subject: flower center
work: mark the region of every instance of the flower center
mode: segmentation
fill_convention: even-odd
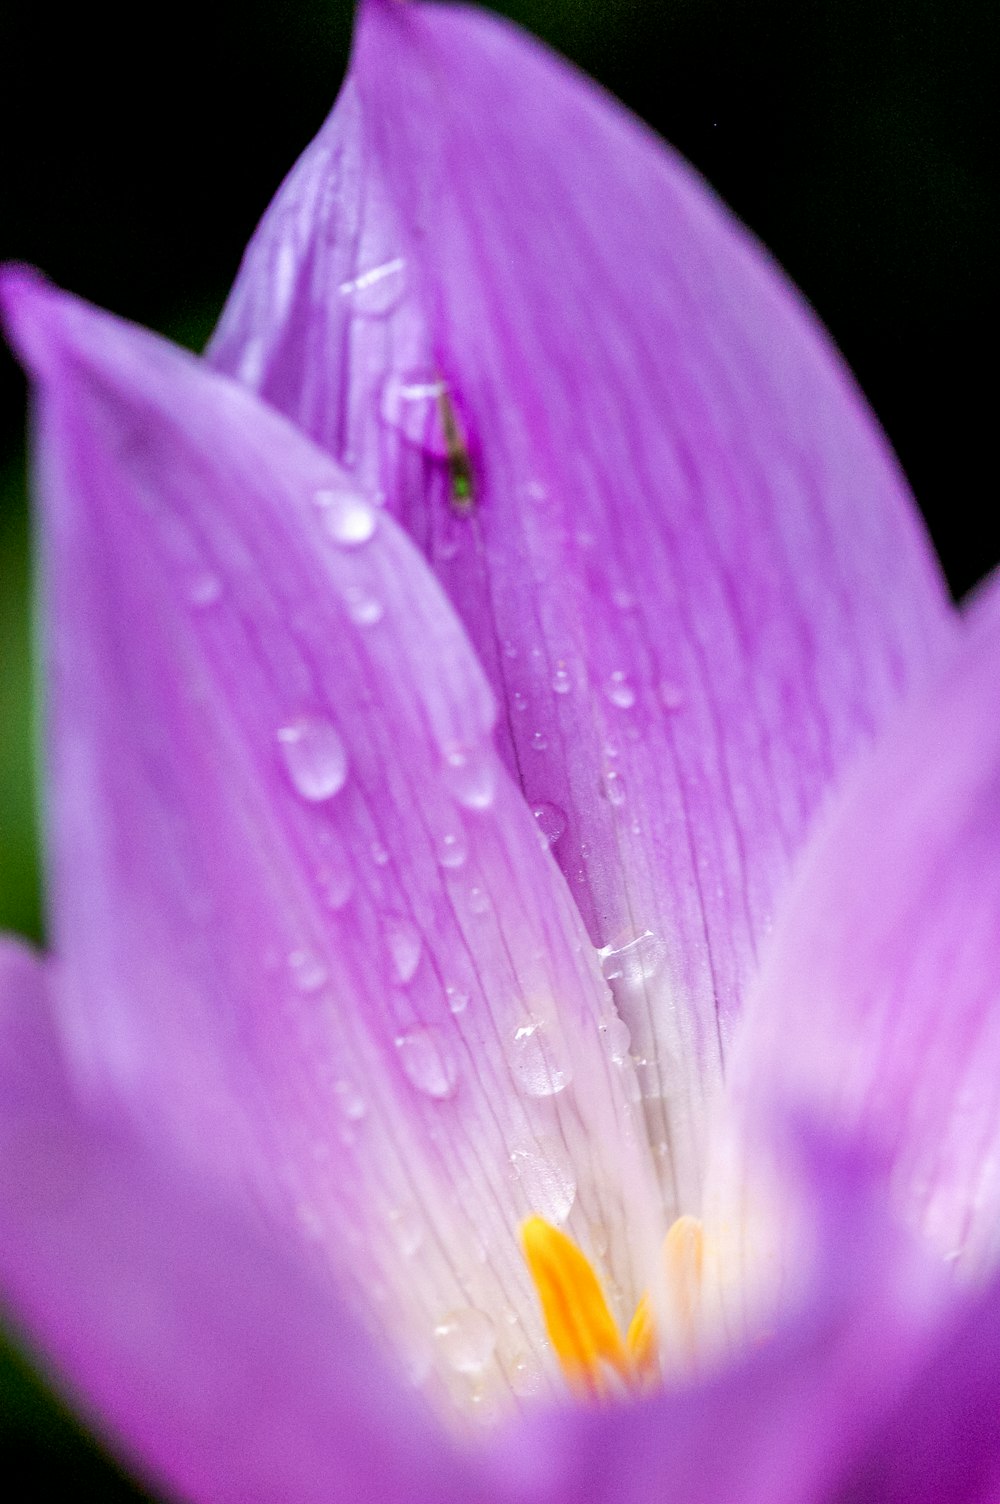
[[[664,1371],[687,1368],[694,1359],[704,1240],[701,1221],[684,1215],[673,1223],[663,1243],[663,1300],[655,1300],[648,1291],[639,1302],[624,1338],[612,1315],[598,1277],[586,1255],[570,1238],[537,1215],[522,1223],[521,1238],[527,1264],[537,1291],[548,1336],[572,1390],[585,1399],[602,1399],[649,1386],[662,1377]]]

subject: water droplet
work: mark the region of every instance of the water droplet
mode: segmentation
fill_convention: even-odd
[[[281,755],[293,786],[302,797],[312,802],[320,802],[330,798],[341,790],[346,782],[348,765],[346,751],[338,733],[330,722],[319,716],[305,715],[278,730],[277,736]]]
[[[370,849],[373,862],[378,866],[383,867],[389,863],[390,857],[389,851],[378,839],[371,843]]]
[[[479,1374],[492,1356],[496,1345],[496,1335],[493,1323],[484,1312],[469,1307],[450,1312],[434,1327],[435,1342],[445,1363],[455,1371],[468,1374]]]
[[[458,828],[442,833],[437,840],[436,849],[437,860],[442,867],[451,870],[461,868],[468,858],[468,844],[464,830]]]
[[[191,578],[188,590],[188,596],[192,605],[199,608],[207,608],[219,600],[222,593],[222,583],[218,576],[208,571],[200,571]]]
[[[548,746],[548,740],[545,734],[541,730],[537,730],[532,733],[530,740],[530,744],[533,750],[540,752],[545,751]]]
[[[442,459],[448,456],[448,447],[442,414],[442,398],[447,394],[447,385],[437,375],[416,372],[407,374],[393,373],[387,378],[382,391],[380,413],[383,421],[401,433],[405,439],[429,454]]]
[[[622,709],[628,709],[634,705],[636,696],[635,691],[630,683],[624,670],[619,669],[614,671],[606,682],[604,688],[605,697],[616,707]]]
[[[389,1225],[395,1243],[401,1255],[407,1259],[411,1258],[419,1251],[424,1241],[424,1228],[422,1220],[414,1207],[395,1207],[389,1213]]]
[[[376,625],[384,617],[384,607],[381,601],[360,585],[351,585],[344,591],[344,598],[348,613],[352,621],[361,626]]]
[[[513,707],[516,710],[523,713],[528,708],[528,700],[526,695],[522,691],[518,690],[513,692],[511,699]]]
[[[422,939],[417,926],[409,919],[393,915],[384,922],[383,929],[392,964],[394,977],[400,983],[405,985],[412,979],[420,962],[422,951]]]
[[[339,1111],[350,1122],[358,1122],[366,1115],[367,1105],[363,1097],[354,1084],[346,1079],[340,1079],[334,1083],[333,1090]]]
[[[662,966],[667,946],[651,932],[647,930],[621,946],[606,945],[598,950],[602,972],[607,980],[622,979],[628,986],[637,986],[655,976]]]
[[[448,1005],[451,1012],[456,1015],[464,1012],[468,1004],[469,994],[448,983],[445,989]]]
[[[303,948],[292,950],[288,957],[289,969],[296,989],[303,993],[311,993],[321,988],[327,979],[328,972],[324,963],[315,953]]]
[[[552,1137],[544,1136],[534,1143],[513,1149],[509,1155],[512,1177],[519,1185],[532,1212],[557,1225],[566,1221],[576,1196],[576,1181],[566,1147]]]
[[[599,1030],[612,1061],[617,1064],[621,1064],[627,1059],[631,1044],[631,1036],[628,1027],[622,1019],[617,1016],[612,1016],[599,1023]]]
[[[521,1353],[516,1355],[511,1366],[510,1379],[512,1389],[519,1398],[529,1398],[538,1394],[542,1386],[542,1375],[537,1365],[529,1354]]]
[[[391,312],[400,300],[405,284],[405,260],[401,257],[395,257],[358,274],[355,278],[339,284],[339,292],[350,301],[356,312],[366,316],[379,316]]]
[[[344,547],[358,547],[368,542],[375,532],[378,520],[377,512],[367,499],[356,492],[347,490],[321,489],[314,494],[314,502],[320,509],[325,530],[336,543]]]
[[[683,708],[685,701],[685,693],[681,686],[672,681],[661,681],[658,687],[659,698],[664,708],[671,712],[676,712]]]
[[[479,915],[487,913],[490,908],[490,902],[488,894],[481,888],[476,885],[469,889],[468,900],[468,906],[471,913]]]
[[[572,687],[571,675],[564,665],[558,664],[553,672],[551,686],[554,692],[561,695],[570,694]]]
[[[563,1043],[558,1034],[556,1026],[536,1019],[526,1019],[515,1031],[507,1053],[512,1073],[522,1091],[533,1097],[547,1097],[562,1091],[572,1079],[572,1069]]]
[[[506,639],[503,643],[503,651],[505,656],[511,659],[516,659],[519,655],[519,650],[517,645],[512,639]]]
[[[623,777],[617,770],[611,769],[604,776],[604,790],[609,801],[613,806],[618,807],[624,804],[626,797],[626,789]]]
[[[323,866],[317,872],[317,879],[323,902],[332,912],[343,908],[350,899],[354,890],[354,879],[351,870],[346,864],[335,866]]]
[[[545,801],[540,801],[532,806],[532,811],[545,844],[549,846],[554,845],[565,832],[567,821],[565,813],[557,806]]]
[[[446,1099],[454,1093],[457,1083],[457,1064],[442,1032],[431,1027],[417,1026],[398,1036],[395,1043],[403,1069],[411,1084],[424,1094],[435,1099]]]
[[[495,759],[492,749],[487,746],[472,748],[454,744],[444,748],[445,780],[449,789],[457,801],[465,807],[474,810],[485,810],[493,804],[496,787],[496,772]]]

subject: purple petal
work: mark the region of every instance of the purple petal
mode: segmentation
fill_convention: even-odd
[[[607,1263],[625,1309],[647,1276],[637,1230],[653,1212],[624,1053],[597,964],[560,875],[491,746],[492,700],[471,647],[435,580],[397,525],[371,505],[326,455],[243,389],[161,342],[23,277],[7,281],[9,319],[39,385],[39,453],[50,668],[51,884],[55,946],[67,969],[60,1016],[76,1065],[94,1096],[121,1095],[145,1125],[244,1193],[329,1275],[334,1270],[421,1378],[463,1404],[494,1380],[499,1394],[541,1351],[541,1324],[516,1235],[519,1219],[538,1211],[592,1245],[597,1225],[609,1228]],[[455,1319],[476,1331],[472,1358],[433,1336]]]
[[[71,1094],[49,1015],[53,974],[21,946],[0,938],[0,1286],[15,1318],[53,1361],[75,1399],[154,1484],[201,1504],[308,1504],[371,1497],[386,1501],[493,1498],[470,1463],[457,1459],[411,1393],[399,1385],[352,1317],[212,1188],[117,1123],[86,1109]]]
[[[792,861],[824,793],[907,687],[919,680],[951,630],[942,588],[908,494],[874,422],[829,345],[780,275],[681,162],[599,91],[508,25],[471,10],[369,3],[361,17],[351,78],[333,116],[294,172],[255,237],[211,352],[387,495],[455,601],[506,712],[501,729],[508,763],[536,811],[604,961],[643,1073],[649,1131],[665,1168],[667,1201],[694,1207],[703,1132],[701,1110]],[[457,439],[465,442],[472,474],[472,508],[463,500]],[[436,386],[444,382],[454,417],[449,439]]]
[[[941,1255],[975,1269],[994,1264],[1000,1252],[1000,726],[1000,581],[994,581],[967,621],[963,641],[942,675],[900,715],[878,748],[858,769],[832,815],[808,851],[766,953],[759,987],[747,1012],[735,1079],[748,1105],[789,1097],[865,1133],[893,1157],[898,1204],[909,1221],[918,1223]]]

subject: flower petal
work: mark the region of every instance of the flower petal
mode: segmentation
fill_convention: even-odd
[[[21,946],[0,938],[0,1286],[19,1324],[52,1360],[77,1400],[151,1481],[190,1501],[320,1504],[369,1496],[384,1500],[491,1498],[472,1464],[457,1458],[412,1394],[387,1371],[355,1319],[208,1185],[118,1123],[93,1114],[73,1099],[50,1018],[53,973]]]
[[[600,1239],[624,1309],[646,1278],[641,1225],[653,1215],[621,1041],[595,958],[557,869],[491,747],[492,699],[460,624],[410,542],[325,455],[244,390],[156,339],[22,277],[8,280],[10,320],[39,385],[39,442],[50,660],[52,905],[55,946],[68,971],[61,1015],[76,1065],[95,1095],[123,1094],[135,1115],[245,1193],[350,1289],[428,1383],[487,1409],[492,1380],[508,1389],[541,1355],[542,1329],[516,1230],[532,1211],[561,1222],[592,1250]]]
[[[358,474],[380,483],[454,599],[502,703],[504,753],[542,824],[558,834],[553,848],[605,963],[644,1078],[648,1125],[672,1209],[694,1210],[704,1130],[701,1110],[792,861],[825,791],[949,634],[944,594],[909,496],[876,426],[829,345],[777,272],[678,160],[614,103],[512,27],[473,10],[370,2],[361,14],[351,77],[336,111],[283,189],[253,241],[210,355],[282,408]]]
[[[876,751],[860,766],[804,859],[765,956],[760,983],[748,1008],[733,1083],[748,1107],[780,1097],[798,1101],[877,1140],[893,1159],[898,1206],[909,1220],[919,1223],[942,1255],[976,1270],[1000,1257],[1000,762],[1000,581],[994,580],[965,623],[964,640],[940,677],[902,712]]]

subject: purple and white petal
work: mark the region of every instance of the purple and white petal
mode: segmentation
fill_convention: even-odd
[[[1000,582],[993,580],[965,620],[963,640],[938,679],[901,712],[876,750],[859,767],[807,853],[768,947],[734,1063],[733,1089],[752,1118],[758,1105],[779,1097],[798,1102],[879,1144],[892,1160],[898,1210],[920,1227],[940,1254],[972,1272],[995,1265],[1000,1254],[1000,723]]]
[[[572,70],[504,23],[470,9],[372,3],[362,11],[350,79],[334,113],[281,192],[253,241],[210,354],[306,428],[351,471],[378,484],[455,601],[503,709],[501,745],[576,898],[632,1036],[667,1207],[695,1211],[706,1132],[703,1104],[716,1085],[733,1023],[796,854],[827,789],[948,641],[952,620],[911,499],[871,415],[809,313],[758,248],[661,142]]]
[[[107,1111],[99,1113],[74,1100],[51,1015],[61,973],[10,940],[0,939],[0,1291],[10,1314],[55,1368],[57,1379],[107,1440],[153,1485],[195,1504],[331,1504],[369,1497],[383,1501],[491,1500],[499,1489],[471,1459],[457,1455],[409,1385],[399,1381],[351,1314],[217,1190]]]
[[[540,1317],[518,1244],[517,1223],[532,1211],[568,1225],[618,1285],[623,1315],[648,1278],[646,1219],[656,1219],[628,1061],[601,971],[558,870],[492,747],[493,699],[459,622],[412,544],[332,460],[244,389],[160,341],[21,275],[6,281],[9,326],[36,380],[44,593],[48,630],[52,937],[65,973],[59,1016],[84,1091],[121,1097],[147,1130],[234,1186],[361,1307],[441,1399],[486,1414],[519,1386],[545,1382]]]

